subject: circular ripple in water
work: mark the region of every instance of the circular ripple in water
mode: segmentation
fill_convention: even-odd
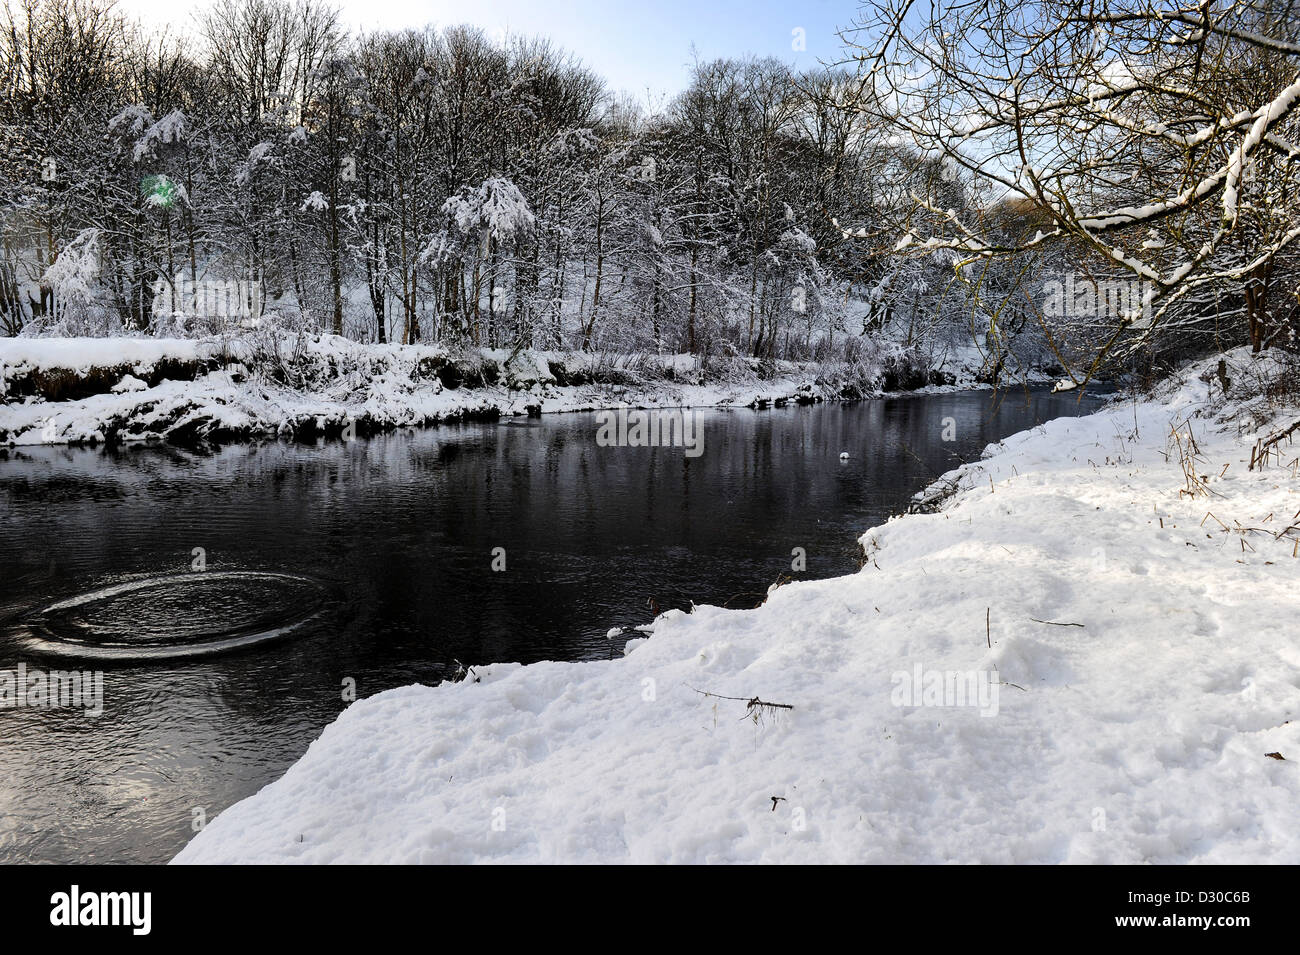
[[[241,648],[283,637],[319,616],[324,603],[325,589],[318,581],[296,575],[251,571],[205,571],[133,581],[97,590],[49,605],[34,615],[21,642],[32,652],[93,659],[137,659],[185,657]]]

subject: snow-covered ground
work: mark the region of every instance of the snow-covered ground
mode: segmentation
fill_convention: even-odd
[[[0,446],[118,441],[228,439],[265,435],[337,433],[351,425],[361,432],[425,425],[452,418],[598,409],[626,404],[636,407],[740,406],[838,398],[847,385],[868,388],[885,379],[886,362],[914,363],[931,360],[888,345],[850,381],[823,374],[819,366],[779,363],[772,374],[761,374],[738,360],[721,369],[702,370],[693,356],[599,356],[587,354],[483,349],[467,359],[442,347],[362,344],[325,334],[300,341],[272,338],[151,339],[147,338],[0,339]],[[933,359],[936,372],[953,385],[929,385],[922,390],[972,386],[982,357],[969,346]],[[485,365],[493,370],[489,380],[450,381]]]
[[[1009,439],[952,475],[960,489],[938,513],[901,516],[863,534],[866,566],[850,577],[780,586],[760,609],[669,611],[616,661],[480,666],[462,683],[399,688],[351,705],[281,779],[219,815],[175,862],[911,862],[1064,863],[1300,862],[1300,592],[1297,587],[1300,490],[1292,446],[1263,470],[1247,470],[1254,439],[1298,412],[1238,401],[1213,414],[1207,399],[1221,387],[1205,367],[1151,401],[1119,403],[1088,418],[1060,419]],[[1181,461],[1188,421],[1199,448],[1192,497]],[[1236,355],[1229,371],[1241,381],[1247,359]]]

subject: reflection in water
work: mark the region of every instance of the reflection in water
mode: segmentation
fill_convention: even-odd
[[[83,665],[38,657],[20,625],[43,607],[116,585],[188,572],[194,547],[205,548],[208,574],[255,571],[326,583],[336,595],[322,605],[297,588],[267,590],[264,577],[241,596],[223,585],[196,599],[131,600],[78,612],[59,633],[116,644],[194,641],[207,635],[256,632],[288,619],[310,618],[286,640],[231,653],[184,660],[94,661],[104,671],[105,712],[96,718],[74,709],[24,707],[0,710],[0,861],[163,861],[187,842],[199,812],[208,818],[279,776],[345,705],[345,685],[354,679],[359,697],[413,682],[438,682],[462,663],[608,657],[608,628],[647,621],[653,611],[695,602],[752,608],[773,580],[790,573],[792,548],[807,550],[807,578],[854,572],[857,535],[903,509],[912,493],[989,442],[1052,417],[1092,410],[1096,399],[1046,395],[963,393],[767,411],[700,410],[705,454],[691,459],[679,448],[598,447],[593,414],[446,426],[342,444],[233,446],[202,456],[166,447],[0,450],[0,668]],[[506,571],[492,571],[493,548],[505,548]],[[944,418],[954,419],[956,441],[943,442]]]

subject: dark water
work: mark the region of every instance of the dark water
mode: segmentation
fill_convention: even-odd
[[[345,443],[240,445],[203,455],[158,446],[112,450],[41,448],[0,450],[0,670],[78,668],[103,670],[103,714],[31,705],[0,710],[0,862],[155,862],[167,860],[189,840],[197,809],[210,817],[281,775],[344,706],[344,682],[354,679],[359,697],[413,682],[437,683],[463,664],[609,657],[608,628],[650,621],[654,610],[700,603],[752,608],[775,579],[790,572],[793,547],[806,549],[808,578],[855,571],[857,536],[905,508],[912,493],[992,441],[1050,418],[1093,411],[1097,398],[976,392],[785,409],[698,411],[705,453],[688,459],[681,449],[598,447],[591,413],[450,426]],[[165,654],[216,639],[252,644],[216,655],[172,658]],[[77,661],[78,648],[115,647],[106,659]],[[493,571],[493,548],[505,548],[505,572]],[[945,418],[951,418],[956,440],[943,441]],[[201,547],[207,570],[190,570]]]

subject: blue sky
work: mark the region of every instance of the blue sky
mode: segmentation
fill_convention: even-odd
[[[858,0],[802,0],[798,2],[757,0],[545,0],[336,0],[345,20],[354,26],[391,28],[435,24],[471,23],[496,36],[503,31],[551,37],[608,80],[611,87],[654,101],[684,88],[693,45],[702,59],[746,54],[772,55],[800,67],[837,59],[842,46],[835,30],[850,24],[858,9]],[[171,22],[182,28],[190,23],[191,12],[203,4],[181,5],[172,0],[119,0],[118,9],[152,24]],[[794,50],[795,29],[803,30],[804,50]]]

